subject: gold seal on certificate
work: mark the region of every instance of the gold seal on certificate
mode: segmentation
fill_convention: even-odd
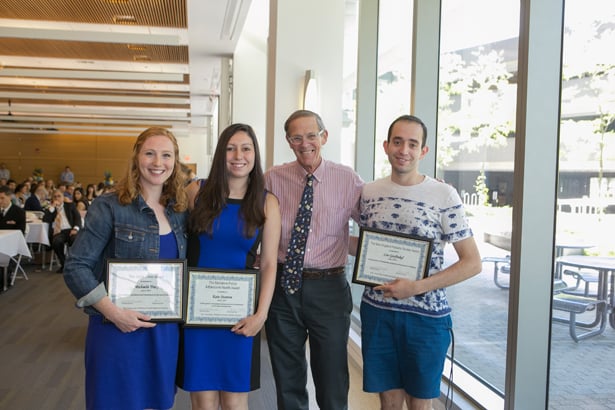
[[[152,321],[183,321],[183,301],[184,297],[183,280],[186,267],[186,260],[158,260],[152,261],[136,260],[109,259],[107,263],[107,291],[112,302],[122,308],[134,310],[150,316]]]
[[[187,302],[185,320],[185,326],[218,327],[230,327],[234,325],[240,320],[254,313],[256,305],[257,285],[257,270],[239,270],[235,271],[229,270],[198,269],[190,268],[188,275],[188,283]]]
[[[369,286],[378,286],[398,278],[405,278],[413,280],[418,280],[428,276],[433,240],[406,234],[370,228],[361,227],[354,267],[353,282]]]

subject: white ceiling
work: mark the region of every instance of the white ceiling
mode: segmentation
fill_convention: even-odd
[[[1,0],[0,5],[0,121],[0,134],[60,134],[133,136],[147,126],[158,125],[170,127],[179,136],[199,131],[214,113],[220,92],[221,58],[232,56],[252,0]]]

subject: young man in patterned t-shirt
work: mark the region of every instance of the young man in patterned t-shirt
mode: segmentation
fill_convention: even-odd
[[[405,115],[396,119],[390,126],[384,148],[391,164],[391,175],[367,184],[363,188],[361,202],[361,226],[409,234],[433,240],[433,248],[428,270],[428,276],[419,280],[397,279],[376,287],[366,286],[361,302],[362,350],[364,365],[364,391],[379,392],[382,408],[401,410],[405,401],[409,410],[432,409],[432,398],[439,397],[441,377],[447,350],[451,340],[452,322],[444,288],[468,279],[481,271],[481,259],[460,198],[454,188],[419,172],[419,163],[428,151],[426,144],[427,131],[423,122],[417,117]],[[459,259],[450,266],[444,267],[444,245],[451,242]]]

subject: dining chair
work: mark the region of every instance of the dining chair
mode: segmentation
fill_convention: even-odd
[[[54,250],[50,248],[50,252],[49,252],[51,256],[50,257],[49,263],[48,270],[51,271],[54,269],[54,265],[56,265],[58,268],[60,265],[60,263],[56,254]]]
[[[10,258],[15,263],[15,267],[11,275],[10,284],[12,286],[13,286],[15,281],[18,276],[19,272],[21,272],[21,278],[22,276],[25,280],[29,280],[29,279],[25,271],[21,265],[22,255],[20,254]]]
[[[5,254],[0,253],[0,266],[3,270],[3,277],[8,277],[8,282],[12,287],[19,272],[21,272],[22,276],[25,280],[29,279],[27,275],[23,269],[21,265],[21,261],[22,255],[17,255],[13,257]],[[10,273],[10,276],[8,270],[11,264],[11,260],[14,264],[14,267]]]

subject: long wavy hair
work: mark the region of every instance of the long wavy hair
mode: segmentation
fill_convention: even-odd
[[[195,206],[189,217],[189,228],[191,232],[198,234],[205,232],[211,235],[214,220],[220,215],[227,202],[228,197],[230,193],[226,160],[226,152],[229,141],[237,132],[245,132],[251,139],[254,146],[254,166],[249,175],[248,186],[240,208],[240,214],[244,221],[244,237],[252,237],[258,228],[264,225],[265,219],[264,207],[265,185],[258,143],[254,130],[249,125],[237,123],[229,126],[221,133],[215,151],[209,176],[204,185],[200,190],[195,200]]]
[[[138,137],[133,147],[131,159],[125,175],[118,183],[114,189],[117,193],[120,204],[127,205],[136,199],[142,190],[138,156],[146,140],[155,136],[165,136],[172,142],[174,150],[174,166],[172,174],[164,183],[160,200],[160,204],[166,207],[170,201],[174,201],[173,209],[177,212],[182,212],[186,210],[188,201],[186,192],[184,188],[184,182],[185,178],[180,166],[179,157],[179,147],[175,136],[168,129],[157,127],[151,127],[142,132]]]

